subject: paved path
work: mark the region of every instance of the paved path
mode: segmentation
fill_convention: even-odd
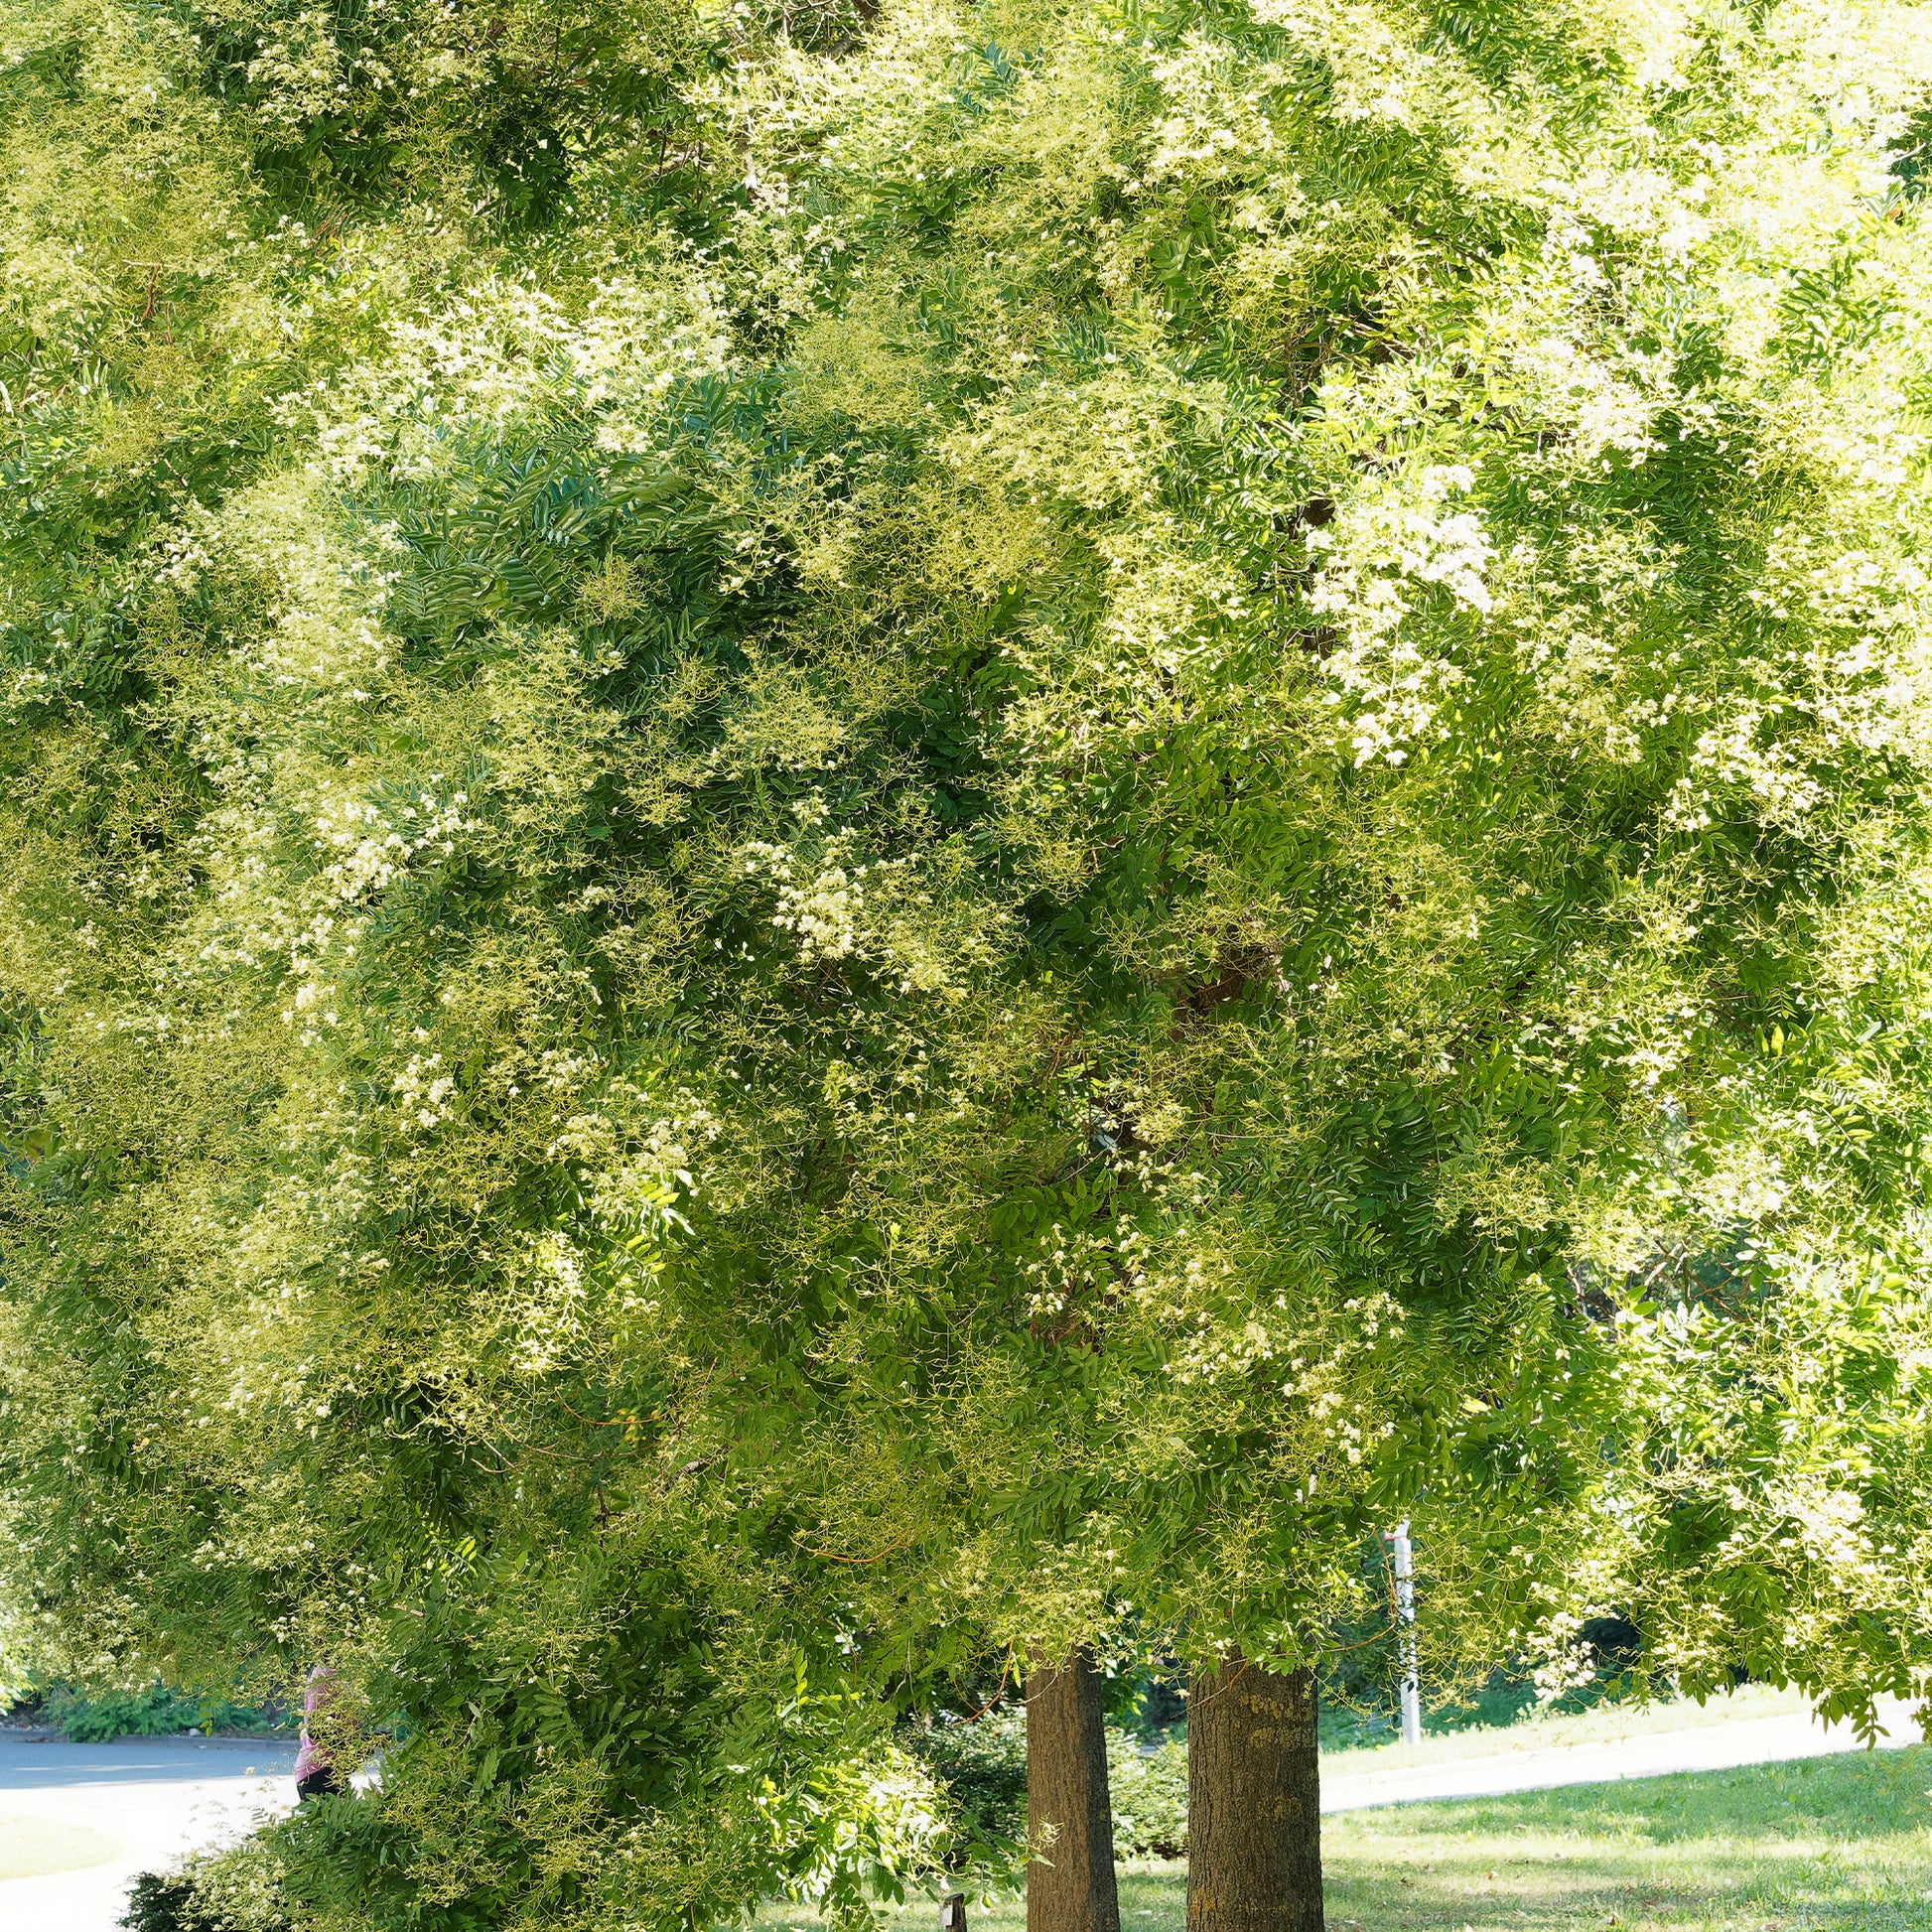
[[[1345,1772],[1335,1760],[1323,1770],[1321,1810],[1330,1813],[1400,1803],[1501,1795],[1506,1793],[1780,1761],[1860,1749],[1861,1743],[1849,1725],[1822,1725],[1807,1713],[1800,1712],[1565,1746],[1520,1746],[1484,1756],[1440,1762],[1400,1763],[1393,1749],[1372,1769]],[[1880,1748],[1896,1748],[1921,1741],[1906,1706],[1894,1699],[1879,1699]]]
[[[72,1871],[0,1882],[0,1932],[115,1932],[133,1874],[247,1829],[256,1816],[285,1810],[293,1803],[292,1744],[198,1738],[128,1739],[108,1745],[81,1745],[0,1733],[0,1832],[8,1815],[88,1827],[115,1841],[118,1854],[107,1863]],[[1434,1763],[1398,1763],[1392,1750],[1371,1769],[1344,1772],[1336,1763],[1323,1776],[1322,1811],[1332,1812],[1427,1800],[1451,1799],[1786,1760],[1860,1748],[1848,1725],[1825,1727],[1801,1712],[1569,1746],[1507,1748],[1490,1755]],[[1886,1699],[1880,1705],[1884,1749],[1919,1741],[1904,1706]]]
[[[127,1738],[107,1745],[42,1741],[16,1733],[0,1733],[0,1833],[11,1816],[92,1828],[116,1843],[117,1853],[108,1863],[77,1870],[0,1881],[0,1932],[114,1932],[125,1906],[127,1885],[135,1873],[163,1865],[185,1852],[241,1833],[259,1812],[285,1810],[294,1804],[292,1743],[214,1738]]]

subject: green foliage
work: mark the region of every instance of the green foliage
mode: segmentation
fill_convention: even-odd
[[[292,1924],[280,1893],[279,1870],[270,1844],[256,1837],[224,1849],[193,1855],[165,1871],[139,1873],[129,1888],[129,1906],[119,1923],[130,1932],[291,1932]]]
[[[284,1728],[291,1728],[283,1719],[272,1719],[260,1707],[240,1705],[224,1698],[185,1693],[157,1683],[138,1691],[88,1694],[58,1686],[45,1694],[42,1705],[46,1716],[71,1741],[107,1741],[123,1735],[168,1735],[191,1729],[263,1728],[272,1722]]]
[[[201,1932],[193,1913],[193,1891],[187,1881],[145,1871],[135,1877],[129,1889],[128,1909],[120,1923],[131,1932]]]
[[[1725,11],[1522,0],[1470,10],[1041,7],[747,8],[20,0],[5,10],[0,713],[5,1143],[0,1495],[33,1667],[83,1682],[242,1673],[248,1697],[336,1668],[338,1755],[392,1737],[379,1790],[311,1807],[285,1831],[288,1894],[316,1927],[690,1926],[778,1888],[849,1911],[944,1857],[928,1783],[891,1742],[895,1721],[1020,1647],[1302,1659],[1390,1617],[1365,1542],[1408,1513],[1439,1687],[1521,1651],[1549,1697],[1590,1672],[1586,1623],[1635,1613],[1651,1669],[1716,1684],[1740,1662],[1844,1708],[1927,1673],[1923,1036],[1928,967],[1924,200],[1908,190],[1932,37],[1906,0]]]
[[[1188,1786],[1185,1737],[1173,1735],[1148,1748],[1127,1733],[1110,1727],[1108,1734],[1109,1782],[1113,1807],[1116,1856],[1123,1859],[1174,1859],[1186,1857]]]
[[[946,1792],[947,1866],[989,1884],[1021,1873],[1027,1840],[1026,1711],[1017,1701],[975,1720],[932,1723],[904,1728],[905,1747],[931,1770]],[[1187,1778],[1184,1734],[1148,1744],[1131,1731],[1109,1725],[1105,1732],[1117,1858],[1181,1858],[1186,1848]]]
[[[989,1867],[996,1876],[1023,1863],[1027,1842],[1027,1777],[1025,1703],[1016,1700],[973,1720],[930,1722],[906,1726],[901,1733],[906,1749],[928,1768],[944,1790],[947,1804],[949,1869]]]

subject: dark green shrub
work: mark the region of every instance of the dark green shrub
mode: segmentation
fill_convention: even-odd
[[[136,1692],[112,1691],[95,1695],[57,1686],[42,1702],[46,1717],[72,1742],[100,1742],[126,1735],[170,1735],[192,1729],[293,1729],[285,1716],[265,1707],[238,1704],[224,1698],[178,1691],[157,1682]]]
[[[204,1921],[194,1909],[194,1890],[187,1878],[154,1872],[143,1872],[136,1877],[130,1889],[128,1908],[119,1922],[129,1932],[204,1932]]]
[[[900,1741],[944,1783],[954,1808],[952,1866],[1009,1865],[1024,1850],[1027,1825],[1026,1724],[1024,1706],[1017,1700],[973,1722],[937,1722],[907,1729]],[[1182,1735],[1150,1746],[1126,1729],[1110,1725],[1106,1731],[1116,1855],[1121,1858],[1175,1858],[1185,1856],[1187,1823],[1186,1746]]]
[[[1016,1699],[975,1721],[943,1720],[906,1728],[900,1742],[944,1783],[954,1808],[951,1864],[956,1870],[969,1864],[1005,1866],[1018,1861],[1025,1847],[1027,1794],[1025,1706]]]
[[[1149,1748],[1130,1733],[1110,1726],[1107,1732],[1110,1796],[1112,1801],[1115,1855],[1118,1859],[1182,1858],[1187,1852],[1187,1762],[1184,1736],[1172,1736]]]

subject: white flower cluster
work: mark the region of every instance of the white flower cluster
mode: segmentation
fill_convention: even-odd
[[[285,137],[298,133],[317,117],[339,108],[350,85],[351,67],[333,34],[329,13],[313,6],[280,21],[260,36],[255,57],[245,69],[248,80],[262,91],[256,117],[266,126]],[[367,62],[360,65],[369,81],[379,86],[393,77],[381,63]]]
[[[1581,1637],[1586,1619],[1571,1610],[1557,1610],[1545,1617],[1531,1633],[1529,1648],[1534,1660],[1532,1679],[1539,1704],[1552,1704],[1571,1690],[1593,1682],[1597,1669],[1594,1648]]]
[[[1473,487],[1473,473],[1465,466],[1432,466],[1399,480],[1393,490],[1346,507],[1333,523],[1308,532],[1308,550],[1317,564],[1310,605],[1335,621],[1341,641],[1326,663],[1358,766],[1378,760],[1398,766],[1431,732],[1446,693],[1464,675],[1449,654],[1452,644],[1430,635],[1428,626],[1414,620],[1425,597],[1446,594],[1455,612],[1486,616],[1492,603],[1485,575],[1495,553],[1474,510],[1449,510],[1448,501]]]
[[[259,922],[234,934],[240,943],[213,941],[202,948],[202,956],[219,972],[238,964],[246,967],[279,950],[286,953],[293,990],[290,1005],[280,1012],[284,1026],[302,1021],[304,1044],[316,1044],[318,1024],[332,1028],[340,1023],[332,1002],[339,988],[325,976],[327,959],[352,956],[365,922],[361,917],[323,910],[302,924],[296,921],[287,902],[277,898],[248,905],[249,889],[258,883],[252,869],[244,863],[221,889],[235,913],[252,913]]]
[[[1355,0],[1325,6],[1309,0],[1249,0],[1254,18],[1283,32],[1301,54],[1320,59],[1329,69],[1330,87],[1324,111],[1335,121],[1404,126],[1414,124],[1420,92],[1434,79],[1438,61],[1417,49],[1413,33],[1394,29],[1374,6]]]
[[[971,45],[965,25],[948,8],[918,5],[884,9],[860,48],[846,57],[820,57],[783,47],[764,69],[741,69],[696,92],[696,98],[733,120],[747,155],[747,174],[763,185],[783,181],[803,151],[814,155],[815,172],[875,184],[919,174],[918,155],[930,116],[955,93],[954,59]],[[1027,89],[1023,69],[1019,91]]]
[[[1149,61],[1148,73],[1161,90],[1164,113],[1147,136],[1149,151],[1143,173],[1148,184],[1182,175],[1192,182],[1245,173],[1275,147],[1270,112],[1274,90],[1289,77],[1279,67],[1236,62],[1229,46],[1198,29],[1188,35],[1175,53]]]
[[[226,567],[267,587],[270,596],[259,622],[231,650],[237,668],[274,686],[278,698],[362,700],[390,662],[390,646],[376,614],[390,578],[370,557],[356,553],[342,541],[336,506],[326,501],[314,476],[296,470],[237,492],[216,511],[193,501],[154,545],[153,580],[185,596],[194,596],[216,567]]]
[[[414,1130],[429,1131],[450,1118],[454,1110],[451,1103],[457,1084],[454,1074],[443,1070],[443,1056],[439,1051],[424,1055],[414,1055],[391,1082],[398,1109],[406,1125]]]
[[[203,505],[196,501],[185,508],[180,521],[161,533],[156,544],[160,561],[154,572],[154,581],[188,595],[194,595],[206,573],[214,566],[217,541],[212,528],[214,519]]]
[[[555,1228],[524,1234],[510,1267],[507,1301],[500,1314],[511,1333],[513,1357],[520,1372],[532,1377],[548,1374],[565,1361],[586,1331],[589,1307],[585,1257],[568,1235]]]
[[[342,793],[318,803],[313,812],[313,838],[331,858],[321,875],[331,897],[344,905],[363,904],[407,873],[415,860],[426,852],[446,858],[453,855],[458,835],[478,828],[479,821],[465,816],[470,796],[460,789],[445,796],[427,786],[417,791],[415,801],[385,808],[363,798]],[[444,774],[430,773],[429,786],[440,785]]]
[[[859,949],[859,915],[864,906],[867,867],[822,864],[800,883],[793,874],[800,862],[790,847],[755,840],[742,848],[741,855],[747,877],[763,877],[776,885],[776,902],[769,924],[792,935],[801,962],[848,958]]]
[[[290,427],[313,427],[322,464],[340,482],[374,474],[396,481],[428,479],[450,463],[460,464],[479,435],[495,434],[540,408],[566,403],[598,417],[600,446],[615,452],[647,446],[665,394],[683,379],[720,375],[732,365],[731,339],[714,290],[697,273],[671,265],[648,277],[621,276],[599,283],[581,314],[573,314],[529,280],[502,277],[478,283],[434,315],[403,317],[388,324],[386,350],[280,399],[276,413]]]
[[[794,807],[801,837],[818,846],[815,856],[802,855],[794,843],[755,840],[740,847],[737,856],[745,878],[766,882],[776,889],[769,926],[789,936],[801,964],[825,963],[859,957],[898,968],[903,991],[934,990],[950,982],[945,964],[933,956],[928,934],[892,929],[869,917],[869,889],[906,897],[905,889],[917,869],[915,859],[859,861],[857,835],[849,829],[822,833],[830,812],[823,798],[813,793]],[[931,902],[927,895],[912,893],[907,910],[921,910]]]
[[[666,1105],[621,1074],[608,1080],[595,1107],[586,1107],[567,1118],[546,1151],[549,1158],[571,1162],[575,1178],[588,1190],[592,1212],[602,1227],[621,1237],[656,1236],[679,1222],[672,1203],[700,1192],[700,1150],[718,1141],[725,1130],[716,1115],[688,1088],[678,1087]]]
[[[1068,1303],[1097,1288],[1102,1289],[1125,1277],[1110,1229],[1100,1233],[1087,1229],[1066,1229],[1057,1222],[1035,1239],[1036,1253],[1022,1265],[1022,1275],[1029,1285],[1027,1309],[1031,1320],[1065,1312]]]

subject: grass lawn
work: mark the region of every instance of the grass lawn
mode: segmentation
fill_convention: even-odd
[[[112,1840],[88,1829],[48,1823],[34,1819],[0,1814],[0,1880],[36,1875],[104,1863],[118,1850]]]
[[[1323,1821],[1328,1932],[1932,1932],[1932,1747],[1915,1748],[1347,1814]],[[1120,1880],[1123,1932],[1178,1932],[1183,1920],[1184,1866],[1123,1867]],[[1024,1932],[1024,1900],[969,1906],[969,1932]],[[817,1932],[811,1914],[771,1905],[759,1914],[761,1929]],[[910,1932],[933,1932],[936,1907],[921,1899],[895,1916]]]

